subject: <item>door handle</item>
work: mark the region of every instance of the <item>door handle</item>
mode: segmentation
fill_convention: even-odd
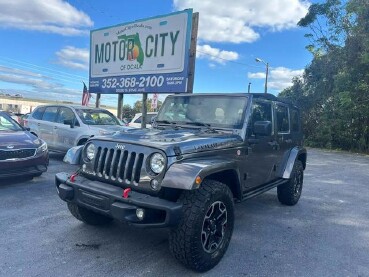
[[[58,129],[58,127],[54,126],[54,129]]]
[[[37,123],[37,126],[40,126],[40,123]]]

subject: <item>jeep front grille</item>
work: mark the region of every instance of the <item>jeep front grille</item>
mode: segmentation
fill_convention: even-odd
[[[103,147],[98,147],[97,152],[93,166],[94,173],[98,177],[111,180],[129,184],[133,182],[138,183],[140,179],[141,169],[143,164],[144,158],[144,154],[142,153],[131,152],[127,150],[115,149]]]

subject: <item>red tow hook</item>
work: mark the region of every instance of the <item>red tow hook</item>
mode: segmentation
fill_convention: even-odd
[[[70,181],[73,182],[74,182],[77,175],[78,175],[78,171],[74,173],[70,176]]]
[[[131,188],[127,188],[123,190],[123,198],[125,198],[125,199],[129,197],[129,193],[131,192]]]

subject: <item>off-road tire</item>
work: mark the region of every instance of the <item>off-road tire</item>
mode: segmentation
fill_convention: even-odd
[[[69,210],[74,217],[79,220],[87,224],[92,225],[105,225],[111,222],[113,219],[109,217],[96,213],[83,207],[77,205],[73,203],[67,203],[68,207]]]
[[[234,223],[234,206],[232,193],[226,185],[217,181],[211,180],[204,180],[199,189],[184,192],[178,200],[183,203],[182,216],[179,225],[175,228],[171,229],[169,236],[169,247],[174,257],[186,266],[191,269],[198,272],[205,272],[217,265],[225,253],[227,249],[232,236]],[[215,249],[210,249],[215,244],[217,245]],[[215,213],[219,210],[219,216]],[[213,235],[210,230],[214,231]],[[225,232],[218,232],[222,230]]]
[[[283,204],[291,206],[295,205],[299,200],[301,195],[303,184],[303,166],[301,161],[300,160],[296,160],[293,167],[290,178],[288,182],[282,185],[278,186],[277,190],[278,200]]]

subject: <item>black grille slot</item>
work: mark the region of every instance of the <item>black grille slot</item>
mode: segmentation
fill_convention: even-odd
[[[134,177],[134,181],[138,183],[139,181],[140,175],[140,171],[143,164],[144,154],[140,153],[138,156],[138,157],[135,162],[133,169]]]
[[[94,167],[93,169],[96,176],[101,178],[108,179],[121,183],[125,183],[130,184],[134,182],[137,183],[139,182],[144,159],[144,153],[137,153],[133,151],[124,150],[112,148],[111,149],[100,147],[98,147],[93,165]]]
[[[16,150],[0,150],[0,160],[18,159],[22,159],[31,157],[35,155],[35,153],[36,149],[18,149]]]

